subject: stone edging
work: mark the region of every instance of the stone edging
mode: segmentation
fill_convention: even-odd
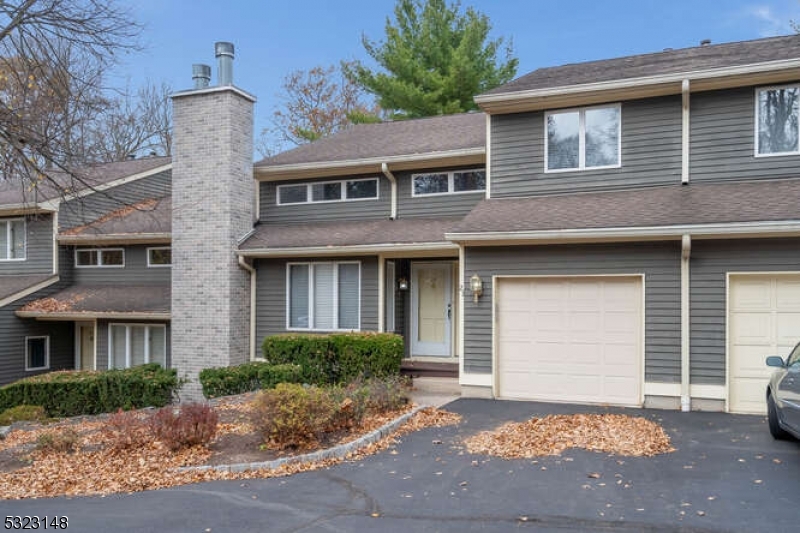
[[[424,405],[414,407],[410,412],[406,413],[363,436],[353,441],[330,448],[302,455],[281,458],[269,461],[220,465],[208,465],[181,467],[179,471],[207,471],[242,472],[251,470],[276,469],[282,466],[296,463],[315,462],[330,459],[342,459],[355,452],[365,446],[375,443],[393,432],[417,413],[428,406]]]

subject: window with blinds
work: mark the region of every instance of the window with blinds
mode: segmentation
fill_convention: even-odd
[[[360,330],[360,262],[319,262],[317,263],[291,263],[287,265],[287,329],[304,330]]]
[[[166,367],[166,329],[165,325],[141,324],[110,324],[109,329],[109,368],[126,368],[151,363],[159,363],[162,367]]]

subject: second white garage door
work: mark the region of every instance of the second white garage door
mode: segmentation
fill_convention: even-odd
[[[641,406],[642,338],[642,277],[578,277],[573,278],[500,278],[497,287],[497,346],[498,396],[502,398]]]

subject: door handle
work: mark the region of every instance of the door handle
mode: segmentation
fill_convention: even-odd
[[[449,303],[447,305],[447,318],[450,319],[451,319],[452,311],[452,305],[453,304]]]

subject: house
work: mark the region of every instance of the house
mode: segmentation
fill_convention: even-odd
[[[209,87],[209,67],[195,68],[195,89],[174,94],[174,150],[170,168],[170,194],[145,193],[129,199],[139,209],[95,209],[84,199],[86,217],[61,227],[49,257],[75,255],[63,268],[32,272],[43,278],[22,280],[10,312],[32,328],[61,327],[79,344],[90,321],[95,327],[97,368],[116,357],[111,347],[125,346],[126,365],[140,361],[137,339],[165,338],[164,360],[189,378],[205,367],[234,364],[258,357],[263,337],[281,332],[395,331],[406,339],[407,365],[456,376],[466,396],[763,413],[767,355],[786,353],[800,338],[800,224],[795,205],[799,199],[800,35],[692,48],[540,69],[475,98],[483,112],[356,127],[252,164],[252,95],[232,85],[232,44],[217,43],[221,80]],[[71,268],[77,262],[119,261],[119,250],[138,263],[170,244],[171,280],[149,269],[120,288],[112,270]],[[73,220],[58,210],[39,209],[55,236],[53,218]],[[153,305],[147,286],[169,299]],[[14,222],[7,222],[7,243],[16,237]],[[87,285],[95,296],[73,297]],[[73,314],[57,314],[65,301]],[[47,335],[31,328],[28,338]]]

